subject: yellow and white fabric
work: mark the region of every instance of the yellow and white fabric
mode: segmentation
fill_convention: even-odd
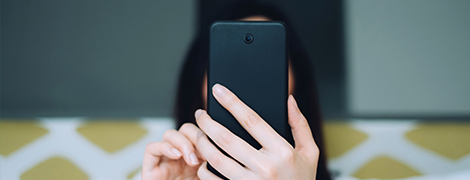
[[[146,144],[152,141],[159,141],[166,130],[175,127],[171,118],[104,119],[71,118],[39,118],[30,120],[6,119],[0,120],[0,180],[59,179],[72,179],[113,180],[140,179],[140,171],[142,159]],[[470,122],[460,121],[437,121],[429,122],[414,120],[381,120],[370,120],[326,121],[324,126],[325,130],[326,151],[329,161],[329,167],[338,179],[344,180],[353,179],[405,179],[409,180],[434,179],[470,179]]]

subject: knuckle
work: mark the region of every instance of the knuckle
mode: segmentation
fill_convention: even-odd
[[[308,121],[304,118],[301,118],[300,122],[298,123],[300,127],[309,127]]]
[[[165,131],[165,132],[163,136],[163,139],[167,139],[172,137],[176,131],[177,130],[172,129]]]
[[[279,157],[280,155],[280,160],[284,163],[293,163],[295,155],[295,152],[293,150],[285,148],[281,148],[280,150]]]
[[[193,124],[188,122],[186,123],[185,123],[180,127],[179,131],[186,131],[191,128],[192,125],[193,127]]]
[[[152,143],[148,143],[146,146],[145,150],[146,152],[150,152],[152,148]]]
[[[308,119],[302,118],[299,123],[300,127],[306,128],[310,129],[310,127],[307,120]]]
[[[209,161],[212,166],[218,167],[222,166],[223,162],[222,164],[222,158],[220,154],[214,154],[210,157]]]
[[[277,171],[272,164],[269,163],[265,163],[259,166],[259,167],[262,174],[263,179],[277,179],[276,177],[278,176]]]
[[[245,123],[246,127],[253,127],[257,125],[260,120],[261,119],[257,116],[253,114],[248,115],[245,119]]]
[[[320,152],[320,148],[319,150],[318,146],[315,145],[313,151],[314,153],[312,154],[316,154],[314,155],[318,156]]]
[[[228,96],[225,101],[226,106],[230,107],[234,107],[237,103],[237,99],[233,96]]]
[[[159,147],[161,143],[159,142],[151,142],[150,144],[149,142],[146,146],[145,151],[148,152],[152,152],[152,150],[158,147],[158,145]]]
[[[310,159],[315,161],[319,159],[320,151],[318,147],[316,145],[313,149],[312,153],[307,153],[310,155]]]
[[[232,137],[229,134],[225,132],[226,133],[222,133],[218,136],[217,140],[219,141],[217,141],[220,146],[225,147],[229,145],[229,143],[230,145],[232,141]]]
[[[294,126],[291,128],[309,128],[309,125],[306,119],[304,118],[300,118],[300,120],[299,118],[295,124],[294,122]]]

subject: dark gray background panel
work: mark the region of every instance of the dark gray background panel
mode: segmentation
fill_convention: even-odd
[[[50,0],[44,1],[8,0],[1,3],[1,28],[2,35],[1,48],[1,105],[2,117],[19,116],[169,116],[175,94],[176,76],[182,59],[194,31],[195,9],[194,1],[127,1],[123,0],[103,1]]]

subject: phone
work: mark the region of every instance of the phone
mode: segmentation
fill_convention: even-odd
[[[292,136],[287,120],[288,76],[287,39],[286,26],[284,23],[275,21],[219,21],[212,23],[210,29],[210,47],[208,68],[207,107],[208,114],[215,120],[227,128],[236,135],[243,139],[257,149],[261,149],[261,145],[253,138],[249,134],[227,110],[217,102],[212,93],[212,86],[218,83],[228,88],[233,92],[246,104],[257,113],[272,127],[282,136],[292,144]],[[215,174],[222,178],[225,178],[211,166],[208,163],[208,169]],[[225,155],[230,156],[224,152]]]

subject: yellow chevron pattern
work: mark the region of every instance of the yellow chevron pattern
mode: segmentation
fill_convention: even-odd
[[[168,118],[112,119],[59,118],[43,118],[30,120],[4,119],[0,120],[0,179],[19,179],[23,180],[36,179],[140,179],[140,171],[145,145],[152,141],[159,141],[166,130],[174,127],[173,121]],[[341,121],[329,120],[324,125],[326,148],[330,169],[341,177],[349,177],[359,179],[397,179],[437,173],[443,173],[470,168],[470,123],[443,121],[431,123],[414,120],[357,120]]]

